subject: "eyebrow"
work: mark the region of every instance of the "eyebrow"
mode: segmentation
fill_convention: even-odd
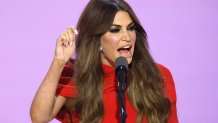
[[[128,23],[128,27],[131,26],[132,26],[136,23],[132,22],[129,24]],[[112,26],[121,27],[121,25],[116,24],[112,24]]]

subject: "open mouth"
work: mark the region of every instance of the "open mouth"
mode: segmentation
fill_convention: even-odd
[[[131,47],[129,46],[125,47],[123,47],[118,49],[118,51],[123,51],[121,50],[127,51],[125,50],[130,51]]]
[[[131,51],[129,50],[133,47],[131,46],[127,46],[119,48],[118,47],[118,52],[121,51]]]
[[[123,56],[127,56],[131,55],[131,50],[132,46],[123,46],[125,47],[118,48],[117,51]]]

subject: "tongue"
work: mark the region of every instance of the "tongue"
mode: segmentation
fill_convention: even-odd
[[[125,54],[129,54],[129,51],[124,49],[122,49],[118,51],[119,53],[125,55]]]

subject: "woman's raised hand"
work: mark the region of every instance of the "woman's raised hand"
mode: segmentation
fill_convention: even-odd
[[[74,52],[75,50],[75,38],[78,33],[79,32],[75,29],[77,28],[69,27],[65,30],[65,31],[61,33],[57,40],[56,45],[54,60],[64,61],[62,62],[66,63],[68,61]]]
[[[43,123],[48,122],[53,118],[55,117],[58,112],[63,106],[67,99],[65,97],[59,96],[56,97],[56,91],[59,80],[63,69],[65,64],[70,58],[75,50],[75,43],[74,43],[76,35],[78,34],[77,30],[75,28],[69,27],[62,33],[60,35],[57,40],[56,46],[54,59],[44,79],[36,93],[31,106],[31,110],[30,112],[31,118],[34,123]]]

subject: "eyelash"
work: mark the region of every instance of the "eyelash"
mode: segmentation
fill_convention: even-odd
[[[128,30],[132,30],[131,31],[136,29],[136,26],[134,25],[130,27],[129,26]]]
[[[110,29],[111,34],[112,33],[116,33],[120,31],[120,29],[116,28],[118,29]]]
[[[114,28],[116,29],[110,29],[110,32],[113,33],[117,33],[121,30],[118,28]],[[128,27],[127,30],[132,31],[133,31],[137,28],[134,26],[130,26],[132,27]]]

